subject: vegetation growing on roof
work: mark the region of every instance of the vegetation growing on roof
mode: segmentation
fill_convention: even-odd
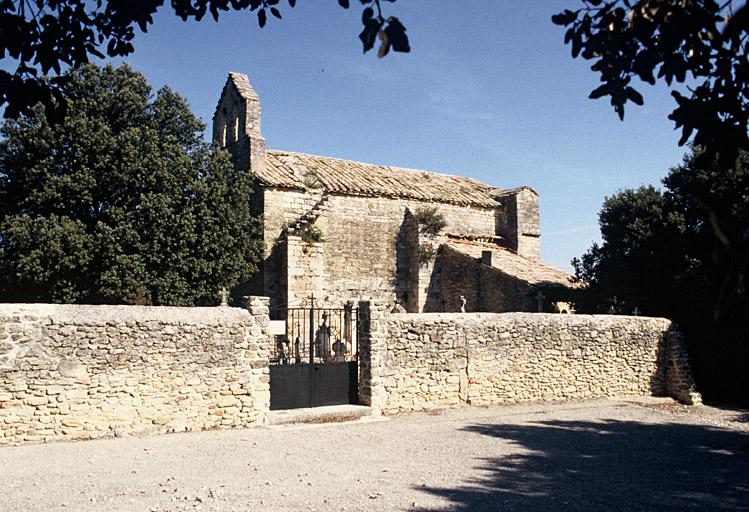
[[[300,180],[304,187],[308,189],[317,189],[322,188],[322,184],[318,178],[311,172],[308,171],[303,173]]]

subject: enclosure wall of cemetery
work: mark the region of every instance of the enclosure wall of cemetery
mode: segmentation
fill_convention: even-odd
[[[360,385],[364,400],[387,414],[452,406],[460,404],[482,405],[537,401],[572,400],[611,396],[668,395],[686,403],[699,402],[699,395],[695,392],[682,337],[667,319],[637,317],[514,313],[476,313],[404,314],[386,315],[384,305],[372,302],[363,304],[368,311],[367,338],[361,342],[366,354],[361,363],[370,377]]]
[[[0,304],[0,444],[95,438],[251,426],[267,422],[270,401],[269,362],[277,345],[269,334],[268,298],[250,296],[247,309],[222,307],[208,308]],[[683,340],[668,320],[642,317],[501,313],[389,314],[386,301],[367,301],[359,303],[359,400],[385,414],[469,404],[474,405],[635,395],[670,395],[688,404],[699,401],[689,370]]]
[[[268,351],[272,345],[264,330],[268,320],[267,301],[254,304],[254,316],[242,308],[192,308],[125,306],[39,305],[0,304],[0,444],[69,439],[86,439],[147,433],[162,433],[228,427],[246,427],[262,422],[269,407]]]

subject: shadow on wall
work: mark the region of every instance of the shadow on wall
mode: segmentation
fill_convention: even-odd
[[[417,288],[418,284],[417,250],[418,244],[418,225],[410,210],[406,208],[396,239],[396,270],[394,278],[396,298],[405,309],[410,312],[417,312],[418,304]]]
[[[288,289],[287,248],[285,240],[280,240],[272,246],[270,253],[263,263],[263,272],[261,276],[263,280],[263,292],[261,295],[270,297],[270,318],[274,320],[285,320],[288,296]]]
[[[477,459],[476,478],[450,488],[420,488],[423,492],[442,497],[451,503],[451,510],[490,511],[506,510],[519,511],[555,510],[593,511],[604,510],[749,510],[749,434],[704,426],[680,424],[653,424],[627,421],[610,420],[601,422],[581,421],[549,421],[519,425],[472,425],[462,430],[479,435],[491,436],[514,445],[510,455]]]
[[[666,330],[658,341],[656,356],[656,371],[650,377],[650,391],[652,396],[670,397],[684,404],[684,401],[678,397],[670,395],[669,382],[669,344],[670,338],[675,332],[673,325]],[[677,372],[676,367],[671,371]],[[679,376],[675,375],[673,377],[677,378]]]
[[[442,286],[442,267],[444,258],[442,249],[439,249],[432,262],[432,268],[428,280],[427,292],[425,302],[423,308],[423,312],[428,313],[460,311],[461,302],[457,301],[453,304],[449,304],[444,296]]]

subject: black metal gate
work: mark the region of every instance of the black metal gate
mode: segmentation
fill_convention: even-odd
[[[288,308],[286,318],[286,334],[277,338],[275,357],[270,361],[270,409],[275,410],[358,403],[358,311],[351,302],[343,308],[324,308],[316,307],[312,296],[309,308]]]

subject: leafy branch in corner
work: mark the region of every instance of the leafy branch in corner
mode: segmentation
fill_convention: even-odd
[[[378,52],[378,57],[382,58],[388,54],[391,48],[397,52],[410,52],[410,48],[408,38],[406,34],[406,29],[397,18],[393,17],[384,18],[379,0],[359,0],[363,4],[367,4],[374,5],[377,11],[376,15],[374,10],[370,5],[363,10],[362,17],[362,21],[364,28],[358,37],[362,41],[364,53],[373,48],[377,37],[380,41],[380,46]],[[349,8],[349,0],[338,0],[339,4],[345,8]],[[387,1],[393,2],[396,0],[388,0]]]
[[[706,161],[719,157],[721,166],[728,168],[733,166],[741,149],[749,149],[747,130],[749,118],[749,9],[744,2],[734,9],[734,1],[696,0],[582,0],[583,6],[576,10],[566,10],[551,17],[554,24],[568,27],[564,38],[565,44],[570,44],[572,56],[595,61],[590,68],[599,73],[602,84],[589,94],[592,99],[608,96],[618,116],[623,119],[626,102],[643,105],[643,98],[633,85],[633,77],[652,85],[661,79],[669,86],[677,105],[669,117],[682,133],[680,145],[691,142],[704,148]],[[676,83],[685,85],[676,91]]]
[[[92,57],[122,57],[134,53],[135,27],[145,33],[154,21],[153,16],[164,6],[165,0],[0,0],[0,59],[10,58],[16,62],[15,73],[0,69],[0,106],[5,106],[5,118],[16,118],[20,115],[33,115],[33,107],[39,103],[45,106],[48,120],[61,120],[65,106],[61,91],[68,76],[61,73],[64,67],[76,67],[88,63]],[[174,13],[184,21],[191,19],[201,21],[208,13],[217,22],[222,12],[249,10],[256,13],[259,26],[264,28],[270,16],[281,19],[280,0],[172,0],[169,4]],[[380,39],[379,57],[384,57],[389,51],[406,52],[410,51],[405,27],[394,17],[384,18],[380,0],[359,0],[364,7],[362,15],[363,30],[359,36],[365,53],[373,47],[376,39]],[[350,0],[338,0],[338,4],[345,9],[349,8]],[[296,0],[286,0],[291,9],[297,4]]]

